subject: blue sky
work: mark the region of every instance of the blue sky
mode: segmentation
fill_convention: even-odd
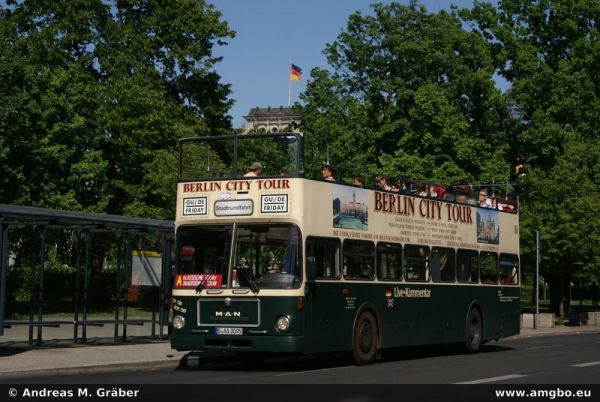
[[[223,18],[236,33],[236,37],[230,40],[226,46],[216,48],[214,54],[223,57],[223,61],[216,65],[216,71],[222,78],[222,82],[231,84],[232,93],[230,97],[236,101],[230,112],[235,128],[241,127],[244,122],[243,118],[253,107],[288,106],[288,84],[290,68],[290,61],[303,69],[302,81],[291,82],[291,103],[298,101],[298,94],[304,90],[311,69],[315,67],[329,68],[325,58],[322,53],[327,43],[332,43],[345,28],[349,16],[356,11],[366,14],[371,13],[370,5],[377,2],[370,0],[207,0],[220,10]],[[429,0],[422,1],[429,12],[436,12],[443,8],[449,10],[451,4],[471,8],[474,0],[455,0],[451,1]],[[409,0],[399,0],[400,3],[409,4]],[[382,0],[381,3],[391,3],[387,0]]]

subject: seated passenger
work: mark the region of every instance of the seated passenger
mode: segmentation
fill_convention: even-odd
[[[421,183],[418,183],[416,187],[416,195],[420,196],[421,197],[427,197],[428,195],[428,190],[426,185]]]
[[[385,177],[381,176],[376,176],[375,181],[376,185],[381,189],[387,191],[391,191],[391,187],[388,185],[387,180]]]
[[[353,184],[354,186],[362,188],[364,185],[364,181],[363,177],[359,176],[355,176],[353,179]]]
[[[451,187],[449,186],[447,186],[444,190],[444,195],[442,198],[447,201],[455,201],[455,195],[452,191]]]
[[[469,204],[469,199],[468,195],[470,194],[470,188],[467,186],[456,186],[455,189],[455,201],[458,203],[465,204]]]
[[[247,169],[247,171],[244,175],[244,177],[256,177],[261,176],[263,171],[263,167],[261,163],[257,162],[253,162]]]
[[[334,182],[336,181],[335,174],[334,170],[331,165],[327,164],[324,164],[322,168],[322,174],[323,180],[328,181]]]
[[[440,198],[440,197],[437,190],[437,186],[433,185],[430,185],[429,188],[429,197],[432,198],[436,199]]]
[[[485,208],[490,208],[495,209],[495,199],[489,197],[487,188],[484,187],[479,190],[479,206]]]
[[[511,202],[507,200],[503,199],[499,199],[497,202],[497,209],[505,212],[515,213],[515,205]]]
[[[434,185],[438,200],[439,199],[445,199],[446,195],[446,187],[441,185]]]
[[[407,180],[403,180],[400,192],[403,194],[412,195],[413,193],[410,182]]]
[[[503,278],[502,283],[509,284],[517,284],[518,282],[518,271],[516,266],[513,266],[510,274],[505,278]]]

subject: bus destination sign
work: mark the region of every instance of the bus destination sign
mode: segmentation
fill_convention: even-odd
[[[207,210],[206,206],[207,202],[207,197],[195,197],[191,198],[183,198],[183,216],[190,215],[207,215]]]
[[[219,200],[214,203],[214,212],[215,216],[248,216],[253,214],[253,201],[249,199],[241,199],[239,200]]]
[[[288,194],[277,194],[275,195],[261,195],[261,213],[288,213]]]

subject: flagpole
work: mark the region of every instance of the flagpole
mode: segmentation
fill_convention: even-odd
[[[289,71],[288,73],[288,107],[292,106],[291,105],[291,75]],[[290,64],[289,62],[290,68],[290,72],[292,63],[290,58]]]

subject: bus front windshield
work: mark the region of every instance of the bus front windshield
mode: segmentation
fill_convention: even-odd
[[[238,225],[236,232],[236,256],[232,278],[237,278],[237,281],[232,281],[232,286],[251,287],[255,285],[258,289],[271,288],[294,288],[300,286],[299,249],[300,245],[298,228],[291,225]]]
[[[204,287],[229,288],[248,288],[259,291],[263,289],[284,289],[300,287],[301,276],[299,264],[300,258],[300,234],[297,226],[282,224],[273,225],[263,224],[239,224],[236,228],[232,225],[180,227],[177,238],[178,247],[177,273],[184,275],[206,275],[211,277]],[[235,252],[234,258],[230,258],[232,252]]]

